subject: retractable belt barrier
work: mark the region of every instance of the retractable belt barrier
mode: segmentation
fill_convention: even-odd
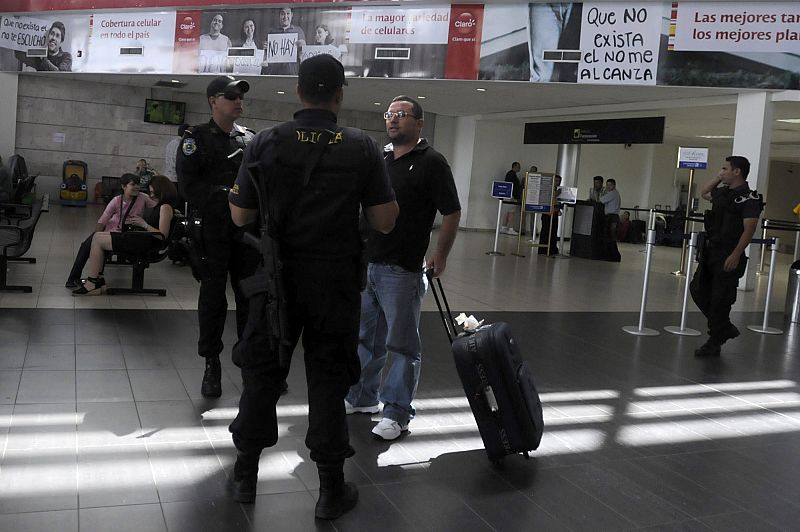
[[[775,335],[782,334],[783,330],[768,326],[769,309],[777,254],[779,238],[768,238],[766,239],[753,239],[751,243],[766,245],[771,245],[771,253],[765,307],[763,317],[762,325],[748,325],[747,329],[764,334],[770,334]]]
[[[656,330],[644,327],[648,287],[650,268],[652,257],[652,251],[655,241],[655,229],[649,228],[647,232],[645,264],[643,286],[638,326],[626,326],[622,327],[623,331],[636,336],[655,336],[661,334]]]
[[[655,240],[655,229],[648,229],[647,236],[642,298],[640,309],[638,326],[625,326],[621,329],[627,333],[638,336],[655,336],[660,334],[657,330],[645,328],[645,319],[652,250]],[[682,306],[680,326],[668,326],[664,329],[672,334],[688,336],[699,336],[701,332],[686,327],[686,318],[689,294],[689,287],[693,262],[697,247],[698,233],[693,232],[680,237],[689,241],[686,265],[686,279]],[[765,239],[752,239],[751,244],[771,245],[770,273],[769,271],[767,290],[763,320],[761,325],[749,325],[748,329],[758,333],[778,335],[784,332],[780,329],[768,326],[769,311],[779,239],[774,237]]]
[[[698,233],[693,231],[690,235],[682,235],[684,238],[688,236],[688,251],[686,261],[684,292],[681,315],[680,327],[670,326],[665,327],[665,330],[673,334],[684,336],[697,336],[702,335],[700,331],[686,327],[686,319],[689,294],[689,289],[692,272],[692,267],[697,247]]]
[[[762,228],[762,240],[767,240],[767,230],[784,231],[796,232],[793,261],[797,261],[800,256],[800,223],[791,221],[781,220],[764,219],[761,224]],[[759,268],[756,273],[758,275],[763,275],[764,268],[765,250],[762,246],[760,257]]]

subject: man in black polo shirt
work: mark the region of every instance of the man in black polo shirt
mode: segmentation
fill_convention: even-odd
[[[354,453],[349,440],[343,400],[350,386],[358,380],[360,366],[356,356],[361,276],[360,262],[362,245],[359,227],[359,209],[373,229],[380,234],[393,230],[398,209],[378,144],[361,130],[336,125],[343,98],[344,70],[342,64],[326,53],[305,60],[300,66],[297,89],[303,107],[291,121],[259,133],[246,150],[242,168],[228,198],[234,224],[243,228],[259,220],[259,206],[266,204],[268,233],[281,251],[287,330],[279,349],[264,345],[262,331],[274,322],[258,323],[254,308],[242,338],[234,350],[234,360],[242,369],[243,389],[237,416],[229,427],[238,453],[234,474],[236,500],[249,503],[255,500],[259,456],[263,449],[277,444],[278,428],[275,407],[289,369],[281,360],[280,352],[291,353],[302,334],[308,390],[309,420],[306,443],[320,476],[320,496],[315,509],[316,518],[334,519],[355,506],[359,495],[354,484],[344,482],[343,464]],[[263,178],[257,190],[250,175],[255,169]]]
[[[436,277],[445,271],[447,257],[455,239],[460,218],[460,204],[451,170],[445,158],[420,137],[423,124],[423,110],[417,102],[406,96],[397,96],[384,114],[392,151],[385,158],[401,212],[394,230],[385,236],[374,231],[368,233],[367,250],[368,260],[367,285],[361,296],[361,321],[358,350],[362,369],[361,380],[351,388],[345,405],[348,413],[376,413],[380,410],[378,392],[382,370],[389,351],[393,354],[393,362],[386,376],[380,394],[380,400],[384,403],[383,418],[372,430],[373,434],[386,440],[394,440],[406,430],[415,413],[412,403],[419,379],[421,359],[421,344],[418,329],[422,299],[428,285],[423,269],[431,269]],[[443,215],[439,238],[426,262],[425,257],[437,209]]]
[[[748,258],[744,252],[752,240],[762,208],[761,199],[755,191],[751,191],[746,180],[750,169],[750,162],[743,156],[728,156],[718,176],[707,183],[701,190],[702,197],[712,202],[712,210],[706,212],[704,245],[698,250],[699,264],[690,286],[693,299],[708,320],[709,340],[694,352],[697,357],[720,356],[722,344],[740,335],[739,330],[730,322],[730,310],[736,299],[736,292],[739,280],[744,274]]]

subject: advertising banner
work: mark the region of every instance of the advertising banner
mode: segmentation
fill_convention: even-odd
[[[355,43],[386,44],[447,44],[451,7],[447,6],[432,6],[421,8],[408,8],[374,7],[352,8],[350,42]]]
[[[656,81],[660,41],[660,31],[664,7],[662,3],[649,2],[632,4],[619,2],[604,3],[584,2],[580,44],[581,59],[578,68],[578,82],[583,83],[623,85],[628,84],[655,85]]]
[[[115,12],[98,14],[93,17],[93,32],[91,36],[89,50],[89,59],[85,70],[95,72],[172,73],[176,14],[172,11],[157,13]]]
[[[480,65],[480,48],[484,9],[482,5],[470,4],[451,6],[445,73],[446,79],[477,79]]]
[[[796,2],[678,2],[675,29],[674,50],[679,51],[766,52],[791,52],[797,54],[800,50],[800,11]]]
[[[13,51],[13,57],[3,62],[0,66],[2,70],[13,71],[82,71],[87,59],[88,39],[91,28],[91,15],[71,15],[40,13],[33,17],[26,16],[0,15],[0,47]]]
[[[173,62],[173,73],[196,73],[198,70],[198,54],[200,30],[199,22],[202,16],[202,12],[198,11],[178,11],[175,16],[176,20],[175,24]]]

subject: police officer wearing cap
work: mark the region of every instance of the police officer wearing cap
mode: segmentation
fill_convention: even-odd
[[[244,94],[250,89],[247,81],[237,80],[231,76],[217,76],[208,84],[206,93],[212,117],[207,123],[188,128],[184,133],[176,159],[176,171],[183,196],[191,204],[199,223],[193,224],[195,245],[201,248],[196,252],[203,259],[196,266],[196,273],[201,283],[198,304],[199,333],[198,354],[207,360],[200,393],[206,397],[219,397],[221,393],[221,369],[219,356],[223,349],[222,337],[227,313],[226,285],[229,272],[237,306],[236,317],[239,334],[246,321],[247,303],[239,288],[239,280],[252,272],[257,262],[257,253],[240,242],[240,232],[231,221],[227,197],[237,175],[246,145],[253,139],[255,132],[234,123],[242,115]]]
[[[260,219],[258,196],[266,197],[270,232],[281,248],[284,292],[287,300],[289,350],[293,350],[302,334],[308,390],[309,426],[305,441],[320,477],[320,496],[315,508],[315,517],[332,520],[354,507],[359,496],[355,485],[344,481],[344,460],[352,455],[345,415],[344,398],[350,386],[359,380],[360,365],[357,353],[361,281],[359,211],[372,228],[383,233],[391,232],[399,211],[378,144],[361,130],[337,125],[337,116],[343,101],[344,69],[331,55],[317,55],[300,63],[297,92],[303,108],[294,114],[294,120],[259,133],[247,149],[240,173],[229,197],[232,219],[237,226],[246,226]],[[237,344],[237,363],[242,366],[243,389],[238,413],[230,428],[238,454],[234,472],[234,498],[240,502],[254,502],[259,458],[262,449],[276,445],[278,432],[276,412],[280,383],[289,372],[275,350],[254,350],[251,359],[239,360]],[[256,167],[269,194],[263,194],[250,177]]]
[[[740,156],[729,156],[717,177],[708,182],[701,190],[702,197],[712,203],[712,211],[706,211],[704,238],[698,249],[698,267],[690,285],[690,290],[694,301],[707,319],[709,331],[709,340],[694,352],[697,357],[720,356],[721,347],[726,341],[740,336],[739,330],[730,322],[730,310],[736,300],[738,281],[744,274],[748,258],[744,252],[752,240],[763,205],[760,196],[750,189],[746,180],[750,169],[750,164],[747,158]]]

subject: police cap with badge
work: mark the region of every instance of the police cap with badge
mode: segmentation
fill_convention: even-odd
[[[244,80],[236,80],[233,76],[227,75],[215,77],[207,87],[206,92],[207,98],[218,96],[222,96],[232,101],[241,97],[248,92],[250,87],[248,82]],[[190,156],[196,152],[197,148],[196,140],[190,135],[184,137],[181,146],[181,150],[185,156]]]

